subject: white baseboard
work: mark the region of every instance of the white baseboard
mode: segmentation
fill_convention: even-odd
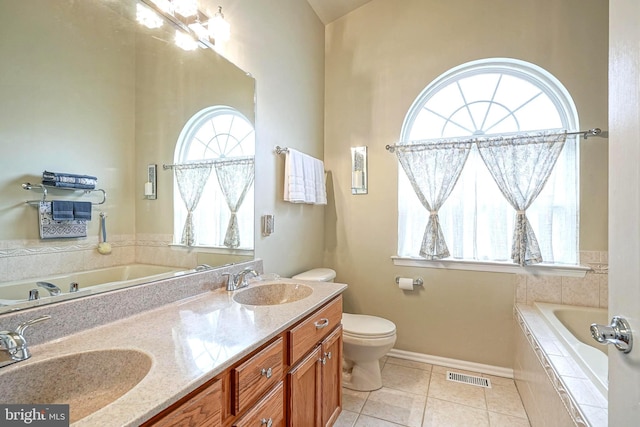
[[[420,362],[475,372],[484,374],[491,375],[513,379],[513,369],[483,364],[461,360],[442,357],[400,350],[394,348],[387,353],[387,356],[402,359]]]

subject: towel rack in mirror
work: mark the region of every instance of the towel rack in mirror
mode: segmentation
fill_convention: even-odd
[[[25,190],[40,190],[43,194],[42,199],[38,200],[29,200],[25,202],[30,205],[35,206],[39,205],[39,203],[47,200],[48,191],[47,186],[40,184],[32,184],[27,182],[22,184],[22,188]],[[86,194],[97,192],[101,193],[102,197],[102,200],[97,202],[92,202],[92,205],[103,205],[106,201],[106,192],[102,189],[87,189],[79,188],[57,187],[48,187],[53,189],[67,191],[79,192],[83,192]]]

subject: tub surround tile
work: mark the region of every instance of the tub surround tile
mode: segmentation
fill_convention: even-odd
[[[542,276],[538,277],[532,276],[527,276],[527,304],[531,304],[536,301],[540,302],[561,303],[562,299],[562,278],[558,276]]]
[[[582,306],[593,307],[598,307],[600,303],[600,294],[599,275],[592,273],[587,273],[584,278],[562,277],[562,304]]]
[[[527,303],[527,275],[520,275],[516,275],[516,303]]]
[[[599,275],[599,304],[600,308],[608,308],[608,275]]]
[[[608,427],[608,412],[603,410],[603,408],[586,405],[581,405],[581,409],[584,414],[588,420],[591,426],[596,427]]]
[[[535,355],[534,359],[528,358],[527,353],[521,354],[519,348],[516,352],[516,357],[524,357],[527,361],[526,366],[537,366],[541,367],[533,377],[517,379],[517,383],[525,401],[524,395],[541,400],[538,406],[546,407],[566,408],[569,417],[578,425],[586,425],[585,416],[581,409],[583,405],[600,407],[601,411],[608,412],[606,400],[593,384],[588,380],[584,372],[578,373],[581,369],[566,351],[560,351],[561,344],[553,345],[554,336],[549,327],[534,307],[518,304],[514,308],[514,314],[519,328],[525,339],[526,344],[518,344],[531,347],[531,354]],[[534,386],[540,390],[531,390],[530,394],[520,387],[520,381],[527,385]],[[569,375],[562,375],[561,372],[568,372],[570,364],[573,368]],[[551,388],[555,393],[549,393],[544,387]],[[561,354],[549,354],[550,350]],[[536,417],[535,412],[529,416]]]
[[[370,416],[410,427],[420,427],[422,420],[427,396],[423,395],[413,394],[384,387],[382,389],[372,392],[366,402],[361,413]]]

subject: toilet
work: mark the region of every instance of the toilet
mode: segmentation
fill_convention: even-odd
[[[373,391],[382,387],[382,381],[379,361],[394,346],[396,339],[396,327],[394,323],[386,319],[374,316],[343,313],[342,321],[343,331],[343,386],[349,389],[360,391]],[[332,282],[336,275],[334,270],[326,268],[316,268],[293,276],[293,279],[312,281]]]

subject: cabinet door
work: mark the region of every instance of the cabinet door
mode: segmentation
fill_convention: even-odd
[[[321,379],[322,395],[322,426],[332,426],[337,419],[341,411],[342,391],[342,326],[338,326],[322,343],[321,348],[322,352],[321,356],[322,364]]]
[[[293,427],[310,426],[320,426],[321,420],[321,407],[320,403],[321,393],[320,373],[321,365],[321,347],[318,346],[306,357],[287,374],[288,393],[289,397],[287,404],[288,420],[288,426]]]

